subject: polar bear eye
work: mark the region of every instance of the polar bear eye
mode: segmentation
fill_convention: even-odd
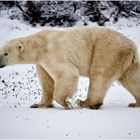
[[[8,54],[9,53],[4,53],[4,56],[7,56]]]
[[[20,49],[23,47],[20,45],[17,47]]]

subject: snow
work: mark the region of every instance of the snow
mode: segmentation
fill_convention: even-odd
[[[140,114],[140,108],[129,108],[126,106],[130,103],[135,101],[131,94],[118,83],[114,82],[109,90],[105,99],[103,107],[99,110],[84,109],[77,107],[74,101],[78,98],[83,100],[86,96],[88,89],[89,80],[84,77],[80,77],[78,88],[76,94],[71,101],[73,103],[74,109],[72,110],[65,110],[59,105],[55,102],[55,108],[50,108],[32,109],[28,107],[34,103],[39,101],[41,97],[41,93],[39,84],[37,78],[35,68],[33,65],[16,65],[0,69],[0,139],[12,139],[20,138],[29,139],[34,138],[38,139],[42,138],[49,139],[66,139],[70,138],[77,139],[90,139],[101,138],[109,139],[118,138],[116,139],[124,138],[126,139],[131,138],[135,139],[140,137],[140,120],[139,122]],[[24,36],[34,33],[42,29],[43,28],[39,27],[34,28],[29,25],[20,22],[16,20],[10,20],[6,18],[1,17],[0,20],[0,46],[3,46],[5,42],[13,38]],[[123,19],[119,19],[121,20],[116,24],[107,23],[106,26],[113,28],[121,32],[130,38],[134,40],[138,47],[139,55],[140,53],[140,41],[139,37],[140,31],[140,24],[137,25],[135,20],[129,19],[129,22]],[[77,26],[82,24],[78,22]]]
[[[47,109],[28,109],[30,108],[22,109],[24,108],[17,109],[1,108],[1,128],[0,130],[1,134],[1,138],[25,138],[23,139],[29,138],[29,139],[33,138],[42,139],[40,138],[57,139],[62,139],[71,138],[75,139],[102,138],[139,138],[139,132],[140,126],[138,122],[139,116],[140,111],[136,109],[129,109],[122,107],[116,108],[114,107],[104,108],[101,110],[78,109],[70,110],[63,110],[59,108]]]

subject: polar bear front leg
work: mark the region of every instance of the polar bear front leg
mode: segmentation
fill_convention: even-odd
[[[30,107],[33,108],[47,107],[51,107],[53,106],[52,103],[53,98],[54,86],[54,82],[52,78],[51,78],[47,72],[48,71],[43,70],[45,69],[43,68],[38,64],[37,63],[36,68],[37,73],[41,86],[42,94],[42,98],[40,102],[38,104],[34,104]]]
[[[72,68],[70,65],[67,70],[66,68],[63,72],[63,73],[56,82],[55,85],[55,89],[53,99],[58,103],[64,107],[66,109],[72,109],[72,107],[70,103],[68,102],[68,98],[72,97],[76,90],[79,77],[79,74],[77,70],[78,69]]]

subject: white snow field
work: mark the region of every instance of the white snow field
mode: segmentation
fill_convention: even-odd
[[[103,139],[103,138],[107,139],[111,138],[112,139],[130,139],[128,138],[135,139],[140,138],[140,108],[128,108],[128,104],[135,101],[133,97],[118,83],[114,82],[109,90],[105,99],[103,107],[99,110],[84,109],[77,107],[74,101],[78,98],[84,99],[87,93],[88,87],[88,79],[81,77],[79,83],[78,90],[72,101],[74,108],[73,110],[65,110],[55,102],[55,108],[49,108],[33,109],[29,108],[30,105],[40,100],[41,96],[39,84],[36,75],[35,69],[33,65],[17,65],[15,66],[7,67],[0,70],[0,139],[20,139],[18,138],[27,139],[42,139],[40,138],[49,139]],[[33,28],[30,26],[15,20],[11,20],[4,18],[0,18],[0,46],[3,46],[4,42],[10,39],[34,33],[40,30],[40,27]],[[108,24],[107,26],[111,27],[123,33],[134,40],[138,47],[140,53],[140,24],[136,25],[136,20],[128,20],[120,19],[120,21],[115,25]]]

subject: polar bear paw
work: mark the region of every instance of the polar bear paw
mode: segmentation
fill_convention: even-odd
[[[96,109],[100,109],[103,104],[103,103],[92,104],[87,101],[88,100],[84,101],[77,100],[77,102],[76,102],[78,106],[85,108],[93,109],[98,110]]]
[[[134,103],[130,103],[128,106],[128,107],[133,108],[140,107],[140,104]]]

